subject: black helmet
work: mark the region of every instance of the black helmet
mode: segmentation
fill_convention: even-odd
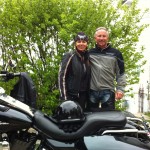
[[[56,119],[54,120],[60,123],[63,123],[76,122],[84,121],[85,117],[82,109],[80,105],[76,102],[69,100],[62,102],[57,108],[54,114],[53,115],[53,119]]]
[[[84,32],[81,32],[77,33],[77,34],[74,39],[75,42],[79,40],[83,40],[87,42],[88,42],[88,37]]]

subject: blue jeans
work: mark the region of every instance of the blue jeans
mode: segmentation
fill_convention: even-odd
[[[99,104],[101,103],[101,108],[114,109],[115,109],[115,93],[110,90],[106,90],[108,89],[99,91],[90,90],[89,102],[90,100],[89,105],[89,107],[92,108],[99,108]]]

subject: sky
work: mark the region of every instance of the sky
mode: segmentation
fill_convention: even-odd
[[[145,29],[142,33],[139,38],[139,42],[138,44],[139,46],[143,45],[145,48],[144,52],[143,53],[144,57],[147,61],[147,62],[144,67],[144,73],[141,74],[140,79],[140,84],[144,84],[144,86],[147,82],[148,80],[150,83],[150,25],[149,27]],[[150,0],[139,0],[138,7],[143,10],[147,8],[149,8],[150,10]],[[145,15],[141,21],[141,23],[148,24],[150,24],[150,12],[146,15]]]

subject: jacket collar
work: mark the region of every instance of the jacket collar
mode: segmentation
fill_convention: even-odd
[[[98,46],[96,43],[95,47],[97,50],[104,51],[111,47],[110,43],[108,43],[106,48],[103,49],[99,47]]]

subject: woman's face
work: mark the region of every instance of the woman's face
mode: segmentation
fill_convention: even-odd
[[[80,40],[76,41],[75,45],[78,50],[81,51],[85,51],[86,50],[88,45],[86,41],[84,40]]]

